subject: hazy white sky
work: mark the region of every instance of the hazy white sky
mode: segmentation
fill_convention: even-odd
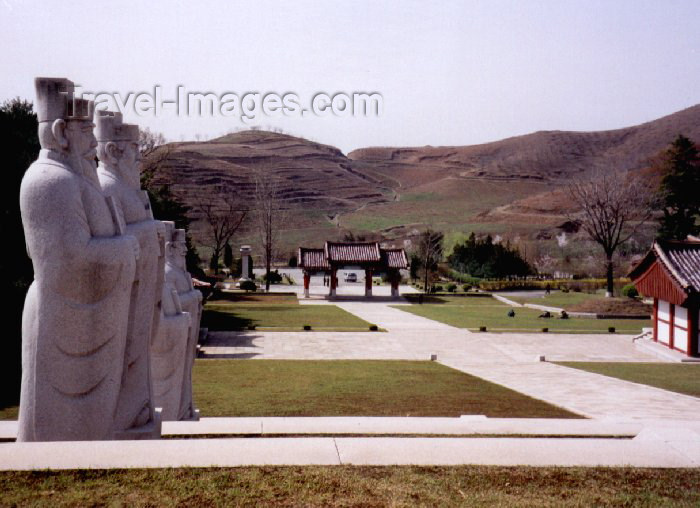
[[[549,0],[492,0],[455,2],[331,1],[260,2],[58,1],[0,0],[0,100],[18,96],[34,100],[34,76],[66,76],[91,91],[141,92],[160,84],[167,95],[174,96],[177,85],[200,92],[296,92],[304,101],[317,92],[381,92],[385,102],[380,118],[327,117],[259,118],[258,125],[279,127],[290,133],[337,146],[345,151],[372,145],[450,145],[473,144],[541,130],[601,130],[636,124],[700,103],[700,0]],[[214,137],[245,126],[239,119],[222,117],[178,118],[170,109],[158,117],[129,115],[128,120],[162,132],[171,140]]]

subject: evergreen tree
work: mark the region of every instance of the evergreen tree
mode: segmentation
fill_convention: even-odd
[[[27,255],[19,205],[19,193],[21,181],[27,168],[38,156],[40,148],[37,132],[38,122],[31,103],[18,99],[4,102],[0,107],[0,138],[5,141],[3,153],[4,184],[1,188],[2,196],[0,207],[0,234],[4,243],[0,260],[0,290],[5,298],[2,308],[2,321],[5,327],[2,351],[0,355],[0,368],[3,373],[4,384],[0,392],[0,408],[18,403],[21,374],[21,317],[26,292],[33,279],[33,270],[31,261]]]
[[[478,240],[473,232],[466,241],[455,246],[452,253],[448,258],[449,265],[456,271],[476,277],[489,278],[503,278],[511,276],[524,276],[533,273],[532,269],[520,254],[517,248],[511,247],[509,243],[504,244],[494,243],[490,234],[483,240]]]
[[[697,146],[689,139],[680,134],[661,158],[661,167],[663,174],[660,191],[663,215],[660,220],[659,238],[682,240],[689,235],[697,235],[700,231],[698,220],[700,216],[700,154]]]

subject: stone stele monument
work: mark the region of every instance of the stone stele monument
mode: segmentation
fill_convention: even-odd
[[[125,357],[128,318],[139,248],[137,240],[123,231],[113,199],[109,202],[103,194],[96,174],[95,157],[96,140],[93,131],[93,103],[74,97],[74,84],[65,78],[37,78],[35,82],[39,140],[42,148],[38,158],[24,174],[20,191],[20,205],[27,250],[32,261],[35,277],[26,297],[22,326],[22,378],[18,441],[95,440],[113,439]]]
[[[140,255],[137,265],[130,308],[122,383],[115,421],[115,429],[118,433],[117,437],[126,439],[153,438],[160,436],[160,416],[156,414],[152,391],[150,348],[160,314],[161,299],[164,276],[164,233],[165,227],[161,221],[154,220],[148,196],[140,187],[139,129],[137,125],[122,123],[122,114],[98,110],[96,117],[97,154],[100,161],[97,172],[104,195],[115,200],[126,222],[126,233],[136,238],[140,247]]]
[[[181,229],[174,229],[170,240],[166,246],[166,256],[165,279],[177,292],[183,310],[190,314],[191,324],[186,351],[186,359],[184,367],[183,389],[178,420],[199,420],[199,412],[193,404],[192,391],[192,372],[199,334],[203,298],[202,293],[194,288],[192,278],[186,269],[186,251],[187,253],[185,230]]]

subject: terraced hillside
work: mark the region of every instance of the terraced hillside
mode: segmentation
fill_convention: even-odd
[[[197,204],[210,201],[218,206],[225,195],[253,196],[252,170],[259,168],[276,173],[282,183],[282,194],[290,213],[283,239],[289,253],[299,244],[320,245],[324,240],[341,238],[348,231],[383,238],[399,246],[427,224],[449,232],[488,232],[518,239],[551,238],[565,221],[564,213],[571,204],[562,189],[573,177],[587,174],[597,169],[623,171],[642,169],[680,133],[700,142],[700,104],[657,120],[628,128],[596,132],[545,131],[480,145],[447,147],[372,147],[355,150],[346,156],[337,148],[282,134],[262,131],[244,131],[205,142],[174,143],[169,145],[170,155],[156,178],[157,183],[167,183],[182,200],[193,208],[192,217],[198,219]],[[195,239],[205,240],[201,221],[194,224]],[[256,241],[250,234],[235,241]]]

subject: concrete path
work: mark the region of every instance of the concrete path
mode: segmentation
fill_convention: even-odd
[[[610,335],[496,333],[472,333],[394,308],[388,302],[342,301],[332,302],[347,311],[388,330],[388,332],[334,333],[312,332],[215,332],[203,349],[206,356],[246,358],[307,359],[381,359],[428,360],[433,354],[445,365],[499,384],[582,415],[595,418],[620,418],[696,420],[700,414],[700,399],[655,388],[539,361],[541,355],[552,361],[620,361],[659,362],[658,358],[635,347],[631,336]]]
[[[688,433],[681,437],[650,431],[641,433],[635,439],[509,438],[421,438],[348,437],[185,439],[169,439],[148,441],[0,443],[0,470],[116,468],[211,467],[278,465],[458,465],[469,464],[492,465],[577,466],[696,467],[700,465],[700,434]]]

